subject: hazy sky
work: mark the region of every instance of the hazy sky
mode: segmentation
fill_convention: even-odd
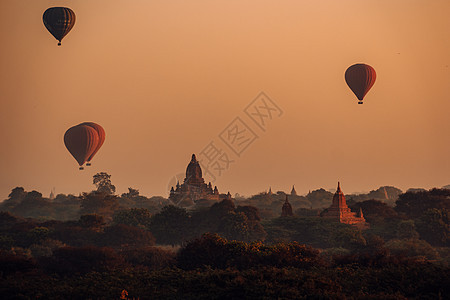
[[[410,187],[440,187],[450,183],[450,1],[446,0],[202,0],[100,0],[68,1],[0,0],[0,94],[2,107],[0,113],[0,199],[5,199],[13,187],[22,186],[28,191],[35,189],[47,196],[54,186],[57,193],[77,193],[93,190],[92,175],[102,171],[109,172],[119,194],[131,187],[139,189],[143,195],[168,195],[167,186],[172,177],[184,171],[192,153],[199,153],[212,142],[234,161],[214,182],[220,191],[250,195],[268,189],[289,191],[294,183],[300,195],[320,187],[333,188],[339,179],[345,193],[367,191],[383,185],[393,185],[404,190]],[[67,128],[85,121],[100,123],[107,132],[106,141],[93,161],[93,166],[82,172],[63,144],[63,135]],[[59,46],[42,23],[42,14],[49,7],[62,5],[72,8],[77,16],[76,25]],[[360,106],[345,82],[344,73],[347,67],[359,61],[373,66],[377,73],[377,81]],[[265,123],[265,132],[245,114],[244,110],[262,90],[282,110]],[[238,157],[220,138],[220,134],[244,123],[257,137]]]

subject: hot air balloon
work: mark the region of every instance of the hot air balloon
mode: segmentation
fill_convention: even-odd
[[[371,66],[364,64],[354,64],[347,69],[345,73],[345,79],[347,84],[359,100],[358,104],[363,104],[364,97],[368,92],[371,88],[375,82],[376,78],[376,74],[375,70]]]
[[[80,166],[79,170],[83,170],[82,166],[94,152],[97,146],[99,141],[99,137],[97,131],[93,127],[85,125],[77,125],[68,129],[65,133],[64,137],[64,141],[65,145],[68,150],[76,160]]]
[[[85,122],[80,124],[81,125],[86,125],[91,127],[95,129],[96,130],[99,137],[99,140],[96,148],[92,154],[89,157],[87,161],[86,166],[90,166],[91,164],[90,162],[95,155],[101,147],[103,145],[106,135],[105,131],[102,126],[92,122]]]
[[[48,31],[59,41],[58,46],[61,46],[61,41],[69,32],[73,27],[75,23],[75,18],[76,20],[75,14],[70,8],[62,7],[51,7],[46,10],[43,15],[43,22]]]

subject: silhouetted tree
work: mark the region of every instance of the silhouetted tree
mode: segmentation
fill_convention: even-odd
[[[96,227],[90,228],[91,227],[82,226],[77,222],[65,222],[55,226],[55,228],[50,234],[50,238],[61,241],[67,245],[80,247],[85,246],[93,246],[99,244],[99,238],[100,234]]]
[[[16,255],[12,253],[4,251],[0,251],[0,277],[6,277],[9,275],[19,273],[17,272],[23,273],[28,272],[31,270],[36,269],[37,265],[35,260],[24,255]]]
[[[395,210],[400,213],[404,214],[410,218],[418,218],[425,212],[429,209],[435,208],[438,209],[445,209],[450,210],[450,190],[446,189],[434,189],[424,192],[409,192],[399,195],[399,199],[396,201],[396,205]]]
[[[93,184],[97,186],[97,191],[103,193],[110,195],[114,194],[116,189],[115,187],[110,180],[111,176],[105,172],[100,172],[93,176]]]
[[[154,247],[139,247],[141,248],[130,249],[126,249],[120,252],[127,262],[135,266],[144,266],[151,270],[159,270],[161,269],[175,266],[176,262],[176,256],[175,252],[166,250],[160,248]]]
[[[84,193],[81,197],[81,215],[93,214],[97,214],[103,216],[107,222],[112,221],[112,216],[117,209],[119,209],[119,205],[118,201],[117,196],[106,193],[95,191],[89,193]]]
[[[327,207],[331,205],[333,196],[333,193],[327,191],[322,188],[318,189],[311,192],[310,192],[306,195],[306,199],[311,202],[312,208],[316,208]]]
[[[417,239],[395,239],[388,241],[385,245],[393,255],[404,255],[412,257],[422,256],[432,260],[437,259],[439,256],[438,252],[428,243],[426,241]]]
[[[189,227],[189,216],[186,211],[186,209],[173,206],[174,205],[170,205],[163,208],[160,213],[153,215],[150,222],[149,229],[156,238],[157,243],[162,244],[168,244],[173,246],[181,243],[188,239]]]
[[[291,266],[289,267],[305,268],[314,266],[319,267],[324,263],[320,257],[318,251],[310,247],[296,243],[282,244],[277,244],[269,246],[258,242],[249,244],[241,241],[228,241],[216,234],[205,234],[201,237],[190,242],[178,252],[178,264],[181,269],[193,269],[207,267],[223,269],[228,268],[236,268],[240,270],[251,268],[257,266],[271,266],[281,268]]]
[[[87,247],[83,247],[79,248],[75,247],[62,247],[55,250],[50,258],[43,261],[46,270],[51,273],[55,272],[61,275],[72,276],[83,274],[93,271],[100,272],[104,272],[113,270],[122,267],[126,264],[122,257],[116,253],[113,249],[109,248]]]
[[[84,215],[80,216],[80,218],[78,222],[81,227],[90,229],[91,230],[98,232],[102,230],[103,226],[106,224],[103,216],[95,214],[86,214],[88,215]]]
[[[228,199],[225,199],[220,202],[216,203],[212,206],[210,207],[209,212],[209,216],[212,218],[219,220],[235,210],[235,206],[233,201]]]
[[[350,206],[351,210],[356,212],[362,209],[366,221],[372,224],[379,223],[384,223],[385,219],[389,219],[398,217],[397,212],[393,208],[389,206],[385,203],[381,201],[371,199],[373,200],[367,200],[362,202],[358,202]]]
[[[296,241],[300,243],[322,248],[331,248],[342,247],[350,249],[367,244],[361,233],[361,231],[350,225],[344,224],[321,218],[308,218],[292,217],[290,218],[277,218],[265,223],[264,228],[268,234],[266,241],[270,243],[285,242],[289,242]]]
[[[21,202],[11,209],[11,211],[13,214],[25,217],[39,218],[52,217],[54,212],[52,204],[49,200],[42,197],[42,194],[36,191],[32,191],[27,193]]]
[[[23,187],[17,187],[13,189],[12,189],[11,193],[8,195],[8,199],[7,199],[0,204],[0,209],[6,211],[10,211],[16,206],[21,203],[27,194],[24,189]]]
[[[229,212],[226,216],[222,217],[218,230],[219,234],[228,239],[235,240],[247,241],[249,237],[249,230],[248,219],[243,212],[234,213],[236,212]]]
[[[431,245],[449,247],[450,245],[450,223],[449,210],[445,209],[440,209],[432,208],[434,209],[429,209],[415,222],[416,224],[417,230],[420,234],[421,238],[425,240],[431,244]]]
[[[401,221],[398,225],[396,230],[397,234],[397,238],[402,239],[416,239],[419,237],[419,233],[417,232],[415,228],[415,224],[413,220],[407,220],[405,221]]]
[[[113,216],[113,224],[123,224],[142,228],[146,228],[150,225],[151,215],[148,209],[144,208],[131,208],[131,209],[116,211]]]
[[[102,246],[119,247],[130,247],[134,248],[139,247],[145,247],[154,245],[155,239],[152,234],[152,233],[146,230],[136,227],[123,224],[117,224],[105,228],[104,233],[102,236]]]
[[[235,209],[236,213],[244,213],[247,218],[248,230],[248,234],[247,241],[258,241],[256,240],[262,241],[266,238],[267,234],[260,222],[261,220],[258,208],[251,206],[239,206]]]

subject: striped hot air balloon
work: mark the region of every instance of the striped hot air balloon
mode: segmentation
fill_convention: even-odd
[[[347,84],[359,100],[358,104],[363,104],[363,100],[365,96],[374,84],[376,79],[376,73],[374,69],[370,65],[359,63],[361,64],[355,64],[351,66],[346,70],[345,75],[345,80]]]
[[[76,20],[75,14],[70,8],[62,7],[51,7],[46,10],[43,15],[43,22],[48,31],[59,41],[58,46],[60,46],[62,40],[69,32],[73,27],[75,23],[75,18]]]
[[[82,166],[89,158],[93,154],[97,147],[99,141],[99,137],[97,131],[93,127],[86,125],[77,125],[70,128],[65,132],[64,139],[65,146],[78,163],[80,167],[79,169],[83,170]]]
[[[91,164],[90,162],[101,147],[103,144],[105,140],[106,135],[105,131],[101,125],[91,122],[85,122],[80,124],[81,125],[86,125],[91,127],[95,129],[96,130],[99,137],[99,140],[95,150],[94,151],[89,157],[87,160],[86,166],[90,166]]]

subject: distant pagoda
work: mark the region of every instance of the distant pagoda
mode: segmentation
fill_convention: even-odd
[[[338,221],[338,222],[347,224],[354,225],[359,228],[363,229],[368,227],[368,225],[365,221],[361,208],[358,213],[352,212],[350,208],[347,206],[345,197],[340,187],[340,183],[338,182],[337,190],[333,197],[332,205],[321,213],[322,217]]]
[[[187,167],[186,172],[186,176],[183,183],[180,185],[178,181],[176,187],[172,187],[170,193],[169,199],[175,204],[181,206],[186,207],[194,205],[196,201],[201,200],[210,200],[219,201],[219,192],[216,185],[213,190],[211,183],[206,184],[202,176],[202,171],[199,163],[196,158],[195,154],[192,154],[191,160]],[[231,194],[229,196],[231,199]]]
[[[297,193],[295,189],[295,186],[293,185],[290,195],[293,196],[297,196]]]
[[[282,207],[282,210],[281,217],[286,217],[293,216],[293,212],[292,207],[288,200],[288,196],[286,193],[286,197],[285,202]]]

